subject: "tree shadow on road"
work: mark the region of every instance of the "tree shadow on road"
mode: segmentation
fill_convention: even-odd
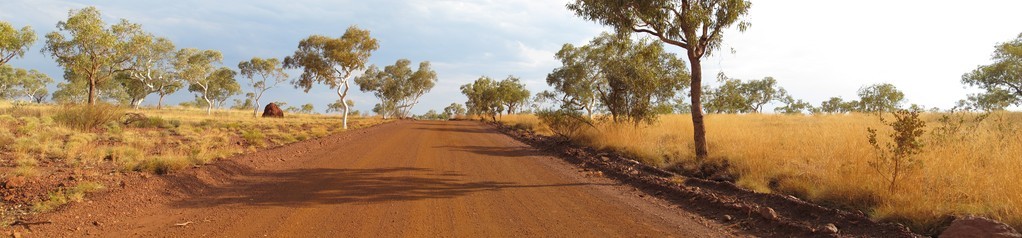
[[[468,152],[488,157],[518,157],[541,156],[545,154],[538,150],[522,146],[514,147],[516,146],[437,146],[436,148],[443,148],[454,151]]]
[[[431,199],[443,199],[464,196],[472,193],[510,189],[599,185],[590,183],[579,183],[532,185],[524,185],[506,182],[486,181],[469,182],[461,179],[464,175],[450,171],[437,171],[421,168],[401,167],[357,169],[302,169],[277,172],[265,172],[247,176],[231,184],[212,188],[210,193],[175,203],[174,206],[188,208],[214,207],[225,205],[270,206],[301,207],[320,204],[374,203]]]

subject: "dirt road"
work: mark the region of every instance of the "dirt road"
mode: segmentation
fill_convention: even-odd
[[[40,217],[54,223],[34,226],[27,236],[75,235],[96,235],[106,237],[432,237],[707,237],[732,236],[733,231],[644,195],[632,188],[598,176],[587,176],[568,164],[512,139],[479,122],[454,122],[400,121],[315,141],[301,143],[231,159],[235,161],[179,173],[125,186],[51,215]]]

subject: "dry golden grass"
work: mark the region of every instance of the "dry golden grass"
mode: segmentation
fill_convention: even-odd
[[[928,228],[944,216],[954,214],[977,214],[997,219],[1022,229],[1022,183],[1022,149],[1022,113],[993,113],[980,123],[970,122],[977,115],[964,115],[968,120],[960,130],[946,135],[936,135],[930,132],[942,125],[939,114],[922,115],[927,124],[923,152],[915,157],[919,162],[909,170],[895,193],[889,191],[884,180],[869,163],[877,154],[867,141],[867,127],[878,128],[882,137],[891,131],[879,121],[876,115],[855,114],[849,115],[708,115],[706,119],[710,157],[707,162],[729,161],[733,173],[740,175],[735,183],[755,191],[791,194],[820,203],[847,209],[860,209],[878,219],[900,221],[917,230]],[[630,154],[652,165],[667,167],[694,161],[691,119],[689,115],[665,115],[656,124],[638,127],[600,122],[596,128],[588,128],[572,139],[593,147],[611,149]],[[543,131],[538,119],[531,115],[503,116],[503,122]]]

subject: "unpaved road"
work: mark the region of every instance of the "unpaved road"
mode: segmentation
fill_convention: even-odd
[[[162,176],[99,195],[94,199],[39,218],[54,222],[31,227],[32,231],[22,230],[26,236],[69,236],[92,235],[107,237],[483,237],[708,237],[733,236],[735,231],[644,195],[632,188],[598,176],[588,176],[570,165],[497,132],[488,126],[477,122],[400,121],[323,139],[233,158],[233,164],[209,166],[168,176]]]

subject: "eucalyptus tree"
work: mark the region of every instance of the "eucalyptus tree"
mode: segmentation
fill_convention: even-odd
[[[443,114],[445,114],[447,118],[454,118],[458,116],[462,116],[466,114],[467,111],[466,111],[465,107],[461,104],[455,103],[451,103],[450,105],[444,108],[444,110]]]
[[[722,85],[712,89],[708,88],[705,108],[707,113],[728,113],[732,114],[741,113],[762,113],[765,105],[772,103],[781,103],[786,105],[775,109],[790,112],[796,109],[809,109],[803,106],[807,104],[803,101],[794,99],[789,96],[786,90],[778,85],[776,79],[769,77],[759,80],[752,80],[744,81],[727,77],[720,73],[718,80]]]
[[[241,92],[240,86],[235,78],[238,73],[226,67],[220,67],[204,79],[190,85],[188,90],[197,94],[196,96],[205,100],[207,104],[207,114],[209,114],[213,108],[222,109],[229,98]]]
[[[644,38],[638,41],[631,40],[628,35],[620,34],[614,35],[605,33],[593,39],[589,46],[591,51],[588,55],[589,60],[595,62],[600,80],[596,87],[596,91],[601,104],[605,107],[615,122],[622,122],[629,121],[637,125],[642,122],[653,122],[658,114],[657,106],[672,100],[679,90],[683,89],[688,81],[690,76],[682,60],[672,53],[666,52],[661,43]]]
[[[340,100],[345,101],[349,87],[349,78],[354,71],[363,69],[372,53],[379,48],[377,40],[371,37],[369,31],[361,29],[355,26],[350,26],[340,38],[334,38],[318,35],[311,36],[299,42],[298,48],[293,55],[284,58],[284,68],[304,68],[301,76],[292,82],[296,88],[302,88],[307,93],[315,83],[327,85],[332,89],[336,89]],[[347,130],[347,122],[349,107],[344,103],[343,120],[342,127]]]
[[[858,104],[858,101],[845,102],[842,98],[838,97],[832,97],[828,100],[821,102],[820,108],[817,108],[819,112],[826,113],[846,113],[855,111]]]
[[[36,38],[35,33],[30,26],[23,26],[20,30],[16,29],[9,23],[5,21],[0,21],[0,66],[4,66],[8,62],[16,57],[23,57],[31,45],[35,42]]]
[[[386,66],[381,70],[374,65],[369,67],[361,76],[355,78],[355,82],[363,92],[372,92],[375,96],[381,100],[380,109],[383,115],[387,115],[395,117],[407,117],[412,107],[417,104],[420,97],[431,90],[435,85],[437,81],[437,76],[436,71],[432,70],[428,61],[424,61],[420,63],[417,70],[413,71],[410,66],[412,61],[405,59],[399,59],[394,65]]]
[[[463,85],[460,88],[462,92],[468,99],[465,104],[467,110],[467,114],[471,115],[486,116],[490,116],[492,120],[496,121],[496,114],[504,108],[500,100],[499,87],[499,82],[487,76],[481,76],[480,78],[471,83]]]
[[[904,93],[897,89],[894,85],[887,83],[880,84],[876,84],[863,87],[858,90],[859,99],[858,104],[857,111],[870,113],[881,112],[893,112],[903,104],[904,100]]]
[[[223,56],[219,51],[213,50],[201,50],[193,48],[185,48],[178,51],[175,55],[174,67],[176,70],[176,77],[189,84],[188,90],[192,92],[196,92],[198,97],[202,98],[207,103],[207,114],[211,114],[213,106],[214,108],[217,94],[216,90],[223,79],[229,75],[233,81],[233,71],[220,69],[216,68],[222,63]]]
[[[46,45],[43,51],[49,53],[65,71],[65,79],[70,80],[83,80],[88,86],[88,104],[95,104],[97,97],[97,90],[112,81],[116,73],[124,70],[126,62],[130,60],[128,53],[130,49],[130,37],[137,34],[141,31],[141,26],[122,20],[116,24],[107,27],[99,11],[94,6],[71,11],[67,20],[58,22],[57,30],[46,35]],[[70,85],[78,85],[72,81]],[[60,33],[64,31],[67,35]]]
[[[327,107],[326,112],[329,113],[334,112],[338,112],[342,111],[345,106],[349,107],[350,108],[355,106],[355,102],[353,100],[349,99],[342,102],[342,101],[338,100],[334,102],[327,105]]]
[[[121,81],[131,99],[131,104],[136,110],[147,96],[154,93],[160,93],[160,99],[157,106],[162,108],[162,99],[168,93],[162,93],[172,88],[174,92],[181,87],[173,87],[180,84],[179,79],[174,76],[175,45],[169,39],[142,32],[138,33],[131,36],[126,45],[127,49],[126,56],[128,57],[127,68],[117,76]]]
[[[554,91],[546,91],[539,95],[544,99],[551,99],[559,101],[562,109],[575,111],[584,110],[591,120],[598,106],[598,99],[596,92],[598,81],[598,73],[596,66],[593,61],[589,60],[588,53],[591,51],[588,46],[576,47],[571,44],[565,44],[554,56],[561,61],[562,66],[556,69],[546,77],[547,84],[554,88]]]
[[[524,84],[520,82],[520,78],[510,75],[505,79],[498,82],[498,89],[500,100],[509,115],[513,114],[520,110],[524,105],[528,103],[528,100],[531,96],[530,91],[526,89]]]
[[[752,4],[747,0],[681,0],[647,1],[593,0],[576,0],[566,6],[582,18],[617,28],[618,32],[637,32],[651,35],[666,43],[686,49],[691,72],[690,93],[696,157],[701,159],[707,157],[706,136],[702,106],[702,72],[701,59],[720,47],[725,29],[737,23],[738,31],[744,31],[750,25],[741,19],[747,14]]]
[[[997,45],[992,58],[994,62],[992,64],[979,66],[971,72],[967,73],[962,76],[962,83],[973,86],[986,90],[985,95],[979,95],[973,96],[976,102],[983,102],[984,105],[995,108],[999,107],[1003,104],[1014,105],[1022,104],[1022,33],[1016,39]]]
[[[45,74],[36,70],[29,70],[27,71],[22,71],[23,73],[19,74],[20,78],[20,83],[17,90],[17,94],[26,98],[35,103],[42,103],[49,94],[46,86],[54,82],[52,78]]]
[[[240,62],[238,66],[241,75],[249,79],[249,85],[252,89],[251,96],[252,102],[255,106],[253,117],[257,117],[259,114],[260,99],[266,91],[274,87],[287,80],[288,76],[283,70],[281,63],[278,59],[274,58],[264,59],[258,57],[254,57],[247,61]]]
[[[801,99],[795,99],[789,95],[785,95],[780,101],[784,105],[774,108],[775,112],[787,114],[798,114],[811,113],[816,110],[810,103]]]

